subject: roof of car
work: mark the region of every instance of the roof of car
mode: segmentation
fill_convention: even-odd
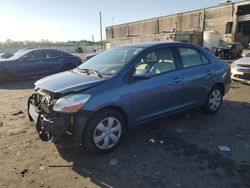
[[[190,43],[176,42],[147,42],[145,43],[139,43],[131,44],[123,45],[123,47],[138,47],[147,48],[157,46],[165,45],[168,44],[166,45],[181,44],[185,44],[194,46],[194,45]]]

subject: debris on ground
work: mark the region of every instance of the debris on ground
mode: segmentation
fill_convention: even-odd
[[[22,176],[23,178],[24,176],[24,175],[28,173],[28,169],[24,169],[20,171],[20,173]]]
[[[228,146],[222,145],[217,147],[219,148],[218,149],[221,151],[226,152],[230,152],[231,150]]]
[[[233,135],[239,138],[244,138],[246,137],[242,134],[236,134],[238,133],[235,134]]]
[[[45,170],[45,167],[40,165],[39,169],[41,170]]]
[[[108,165],[112,166],[116,166],[118,162],[118,159],[112,158],[111,158],[108,163]]]
[[[151,143],[155,143],[155,139],[149,139],[150,144]]]
[[[23,111],[20,111],[11,115],[16,116],[21,114],[24,114]]]

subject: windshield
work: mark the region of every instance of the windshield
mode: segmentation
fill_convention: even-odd
[[[143,50],[143,48],[135,47],[117,47],[119,48],[114,48],[101,53],[90,59],[78,67],[80,69],[88,69],[97,71],[101,74],[106,75],[114,75],[126,64],[141,51]]]
[[[26,54],[28,54],[26,53],[30,51],[28,50],[21,50],[17,51],[12,57],[8,58],[11,59],[15,60],[20,58]]]

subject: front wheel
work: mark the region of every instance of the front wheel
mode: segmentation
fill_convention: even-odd
[[[216,113],[219,109],[222,103],[222,91],[220,87],[216,86],[210,91],[210,92],[208,96],[207,100],[204,106],[203,107],[204,111],[209,114]]]
[[[119,113],[113,110],[107,110],[101,111],[96,114],[90,121],[87,126],[83,136],[83,144],[86,148],[89,151],[93,153],[104,153],[112,151],[118,145],[119,145],[122,140],[124,136],[125,130],[125,124],[126,124],[123,116]]]

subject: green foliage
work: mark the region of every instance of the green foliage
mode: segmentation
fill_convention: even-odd
[[[4,42],[0,42],[0,48],[12,48],[18,47],[22,48],[35,47],[40,47],[47,46],[45,47],[56,46],[83,46],[81,47],[88,46],[97,45],[101,45],[101,42],[94,42],[85,40],[75,41],[69,41],[65,42],[57,41],[56,42],[47,40],[48,39],[44,39],[40,41],[27,41],[29,40],[23,41],[14,41],[10,39],[8,39]]]

